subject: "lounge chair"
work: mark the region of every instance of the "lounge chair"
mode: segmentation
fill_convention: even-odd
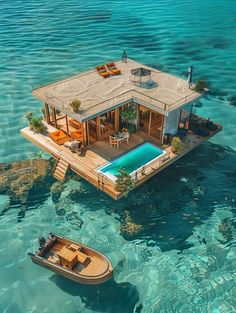
[[[81,127],[81,123],[78,121],[74,119],[70,119],[69,121],[69,125],[73,127],[73,128],[80,129]]]
[[[106,65],[101,65],[103,66],[97,66],[96,69],[99,75],[100,75],[104,78],[106,78],[110,76],[110,74],[107,70],[105,66]]]
[[[112,74],[113,75],[117,75],[121,74],[121,70],[117,68],[114,62],[113,62],[106,64],[106,66],[109,72],[110,71]]]
[[[63,145],[65,142],[70,140],[70,137],[65,134],[62,130],[58,130],[56,131],[55,131],[51,133],[49,133],[49,137],[55,142],[59,145]]]
[[[80,140],[81,142],[82,138],[82,129],[80,129],[75,131],[74,131],[70,133],[70,136],[75,140]]]

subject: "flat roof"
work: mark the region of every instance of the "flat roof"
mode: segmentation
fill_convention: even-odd
[[[180,107],[195,100],[202,95],[188,88],[188,82],[180,78],[160,71],[132,60],[128,59],[126,64],[120,61],[115,62],[117,67],[121,70],[121,75],[115,75],[108,78],[103,78],[97,73],[96,69],[84,72],[69,78],[35,89],[32,94],[40,100],[45,102],[59,109],[63,112],[81,121],[97,115],[100,113],[108,111],[132,99],[138,103],[146,106],[161,113],[168,115],[168,112],[175,110]],[[155,83],[149,89],[139,86],[134,80],[134,76],[131,73],[131,69],[143,67],[151,70],[151,80]],[[74,113],[69,104],[73,99],[79,99],[81,102],[81,113]],[[143,81],[148,79],[144,76]],[[138,81],[138,76],[135,80]]]

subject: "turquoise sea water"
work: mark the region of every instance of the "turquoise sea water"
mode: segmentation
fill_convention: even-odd
[[[113,177],[118,175],[119,174],[119,170],[120,168],[124,168],[128,173],[131,173],[149,162],[162,154],[163,154],[163,150],[158,148],[150,143],[147,142],[136,148],[132,150],[108,164],[100,168],[99,171],[105,174],[109,174],[113,176]]]
[[[32,88],[93,67],[105,61],[119,58],[125,48],[130,57],[165,71],[184,77],[189,65],[194,65],[194,77],[208,79],[212,89],[206,97],[195,104],[194,111],[223,125],[223,131],[189,155],[179,161],[130,194],[128,198],[116,202],[82,180],[69,180],[59,198],[55,201],[51,194],[35,193],[27,204],[24,217],[19,221],[18,215],[22,208],[20,203],[10,204],[8,194],[0,194],[0,207],[3,212],[0,217],[0,311],[6,313],[51,312],[89,313],[93,312],[198,313],[234,313],[236,305],[236,242],[235,208],[236,204],[236,73],[236,0],[166,0],[126,1],[88,0],[0,1],[0,162],[6,162],[34,157],[41,151],[20,136],[19,130],[26,125],[23,115],[25,111],[40,110],[41,104],[31,96]],[[90,245],[104,253],[111,259],[115,269],[114,281],[98,287],[89,287],[76,285],[50,272],[31,263],[25,253],[36,249],[38,236],[45,235],[51,231],[57,232]],[[126,231],[129,225],[133,232]]]

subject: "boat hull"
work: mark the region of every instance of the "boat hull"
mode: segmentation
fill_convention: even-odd
[[[77,272],[75,272],[64,267],[60,265],[54,264],[49,261],[43,257],[38,255],[39,254],[28,253],[28,254],[33,262],[58,274],[64,276],[64,277],[73,281],[81,284],[94,285],[100,284],[105,282],[111,278],[112,278],[113,274],[113,269],[111,264],[109,260],[99,252],[83,245],[87,250],[88,248],[92,254],[96,255],[96,254],[103,257],[104,258],[104,262],[107,262],[107,270],[102,273],[101,275],[96,275],[92,276],[88,275],[82,275]],[[65,239],[78,244],[78,242],[73,241],[69,239],[65,238]],[[65,237],[61,237],[59,238],[63,238]]]

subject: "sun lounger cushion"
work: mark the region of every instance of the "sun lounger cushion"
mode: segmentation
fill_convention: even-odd
[[[71,132],[70,136],[75,140],[81,140],[82,138],[82,130],[81,129],[76,131]]]
[[[110,73],[109,73],[104,65],[100,66],[97,66],[96,69],[98,73],[99,74],[104,78],[106,78],[110,76]]]
[[[110,72],[114,75],[116,75],[121,74],[121,70],[117,68],[114,62],[106,64],[107,67]]]
[[[57,130],[57,131],[50,133],[49,132],[49,137],[55,142],[59,145],[63,145],[67,140],[68,142],[70,138],[61,130]]]

